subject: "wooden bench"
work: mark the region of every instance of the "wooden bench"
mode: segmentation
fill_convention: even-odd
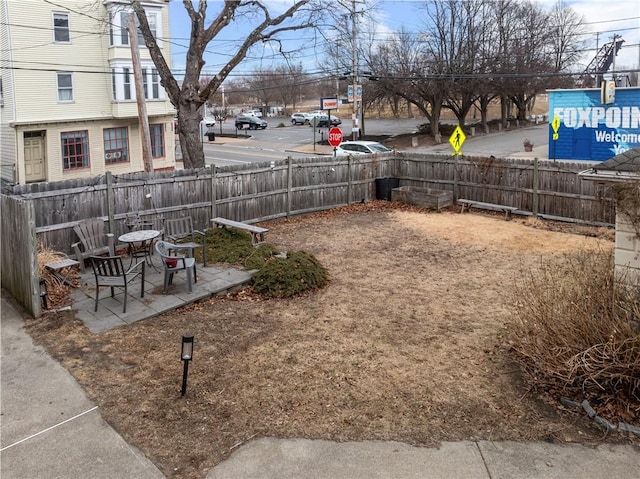
[[[460,199],[456,202],[462,206],[461,213],[464,213],[465,209],[469,209],[473,207],[493,211],[501,211],[505,213],[505,220],[509,220],[511,218],[511,214],[519,208],[508,206],[482,202],[472,200],[464,199]]]
[[[250,232],[252,236],[252,243],[255,248],[265,242],[265,236],[269,229],[251,225],[246,223],[238,222],[224,218],[216,217],[217,218],[211,219],[211,221],[215,227],[230,227]]]

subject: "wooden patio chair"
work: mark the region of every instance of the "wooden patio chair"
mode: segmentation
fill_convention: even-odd
[[[162,261],[164,268],[164,280],[163,293],[166,293],[169,285],[172,284],[174,274],[182,270],[186,271],[189,292],[193,292],[193,283],[197,283],[196,266],[194,258],[176,254],[177,251],[191,251],[191,247],[180,244],[174,244],[163,241],[159,241],[155,243],[155,248]]]
[[[124,268],[121,256],[90,256],[92,266],[95,278],[96,286],[95,305],[94,312],[97,312],[99,297],[99,291],[101,286],[109,287],[111,291],[111,297],[114,298],[114,288],[124,288],[123,313],[126,313],[126,308],[129,282],[130,283],[141,274],[141,298],[144,298],[145,264],[145,259],[133,265],[128,269]]]
[[[190,248],[190,256],[193,256],[192,251],[195,248],[202,248],[203,254],[203,266],[207,267],[207,253],[206,232],[193,228],[192,219],[189,215],[175,219],[166,219],[164,225],[164,238],[171,242],[176,243],[185,248]],[[202,242],[196,240],[196,234],[202,238]]]
[[[114,235],[106,232],[105,224],[103,220],[99,218],[91,218],[80,222],[73,228],[79,240],[78,242],[72,244],[81,272],[85,272],[85,260],[92,256],[100,256],[104,255],[115,256],[115,242]]]

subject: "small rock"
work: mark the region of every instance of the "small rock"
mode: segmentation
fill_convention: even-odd
[[[582,401],[582,406],[585,411],[589,416],[590,418],[594,418],[596,416],[596,412],[595,411],[591,406],[587,400],[586,399]]]
[[[578,402],[569,399],[565,397],[560,397],[560,401],[565,407],[579,408],[583,406]]]

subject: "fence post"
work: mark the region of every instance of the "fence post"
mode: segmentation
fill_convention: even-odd
[[[106,176],[106,207],[108,220],[109,233],[116,234],[115,220],[114,215],[115,217],[115,205],[113,189],[113,177],[110,171],[106,171],[105,178]]]
[[[352,167],[352,158],[350,154],[347,158],[348,162],[347,180],[347,205],[351,205],[352,201],[352,179],[351,175]]]
[[[454,163],[453,194],[453,203],[456,204],[458,197],[458,165],[459,153],[455,153],[454,156]]]
[[[538,157],[534,158],[533,179],[533,183],[532,188],[533,192],[532,203],[532,209],[533,217],[537,219],[539,206],[538,203],[538,192],[539,172],[538,168],[539,166],[539,162]]]
[[[287,164],[288,168],[287,175],[287,198],[286,217],[289,218],[291,214],[292,200],[292,157],[288,155],[287,160]]]
[[[214,164],[210,164],[211,180],[211,218],[217,218],[216,203],[216,173],[215,175],[216,168]]]

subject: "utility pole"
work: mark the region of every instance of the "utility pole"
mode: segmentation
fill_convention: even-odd
[[[357,29],[357,21],[356,0],[352,0],[352,9],[351,13],[352,19],[352,64],[353,88],[352,135],[352,139],[355,140],[359,139],[359,130],[360,126],[359,122],[360,116],[360,110],[357,92],[359,80],[358,63]]]
[[[134,79],[138,111],[139,123],[142,151],[144,169],[147,173],[153,171],[153,167],[151,155],[151,143],[148,119],[146,107],[146,99],[144,91],[141,68],[137,29],[134,18],[134,12],[129,12],[127,16],[128,24],[128,30],[130,42],[132,63],[133,65]]]
[[[616,67],[616,58],[618,50],[617,47],[617,40],[620,36],[614,33],[613,38],[613,49],[612,70],[612,76],[615,83],[616,87],[618,86],[617,82]]]

